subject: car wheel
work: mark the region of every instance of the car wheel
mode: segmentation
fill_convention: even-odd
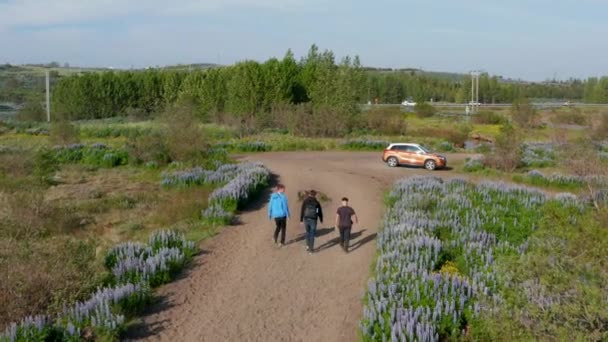
[[[430,170],[430,171],[435,170],[436,166],[436,162],[434,160],[428,159],[430,160],[426,160],[424,164],[425,169]]]
[[[393,157],[389,157],[387,160],[387,163],[389,167],[394,167],[398,166],[398,162],[397,158]]]

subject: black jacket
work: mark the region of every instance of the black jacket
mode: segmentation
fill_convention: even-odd
[[[323,220],[323,214],[321,206],[317,199],[313,197],[307,197],[303,202],[302,204],[300,218],[300,222],[303,222],[304,218],[304,213],[306,206],[310,203],[316,206],[318,218],[322,224]]]

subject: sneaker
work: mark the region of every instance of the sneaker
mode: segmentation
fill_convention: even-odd
[[[280,242],[276,244],[280,247],[280,248],[285,247],[285,244]]]
[[[306,251],[310,251],[310,250],[309,246],[306,245],[305,247]]]

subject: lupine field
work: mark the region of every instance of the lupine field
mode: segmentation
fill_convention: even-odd
[[[560,317],[571,321],[575,314],[561,312],[566,306],[581,304],[574,300],[588,301],[599,299],[593,310],[602,311],[608,303],[608,290],[591,276],[589,288],[600,292],[595,298],[580,298],[581,294],[565,296],[548,284],[539,283],[540,276],[519,279],[519,270],[506,260],[521,258],[522,266],[529,251],[533,256],[539,247],[535,235],[545,233],[545,228],[539,229],[546,219],[546,210],[553,209],[566,214],[565,220],[571,225],[580,225],[586,205],[573,195],[565,193],[551,198],[539,191],[498,183],[473,184],[460,179],[445,181],[431,177],[416,177],[398,182],[389,194],[390,206],[384,218],[384,228],[378,237],[378,256],[374,270],[374,277],[369,282],[360,329],[364,340],[371,341],[506,340],[511,340],[508,334],[526,339],[562,336],[549,334],[557,323],[551,320]],[[498,323],[506,317],[513,332],[496,330]],[[588,336],[592,331],[579,327],[571,330],[572,336]],[[600,326],[608,323],[608,315],[597,315]],[[559,261],[560,256],[552,256],[554,264]],[[575,289],[576,281],[565,285]],[[534,328],[543,328],[535,333]]]
[[[584,177],[571,175],[566,175],[555,173],[550,175],[546,175],[538,170],[531,170],[526,173],[524,177],[520,177],[523,182],[539,186],[551,186],[559,188],[570,189],[575,189],[580,188],[586,185],[586,180]],[[515,178],[513,179],[520,180]]]
[[[43,316],[35,316],[27,317],[20,322],[12,323],[0,337],[0,341],[80,341],[86,338],[98,340],[115,340],[124,329],[127,318],[141,310],[151,299],[150,289],[172,280],[177,273],[192,257],[196,251],[194,243],[186,240],[182,234],[167,230],[160,230],[150,236],[148,244],[128,242],[115,246],[108,251],[105,258],[105,265],[108,271],[107,285],[99,288],[86,300],[64,308],[63,312],[55,317]]]
[[[215,225],[227,224],[231,222],[237,209],[241,206],[245,205],[258,192],[268,185],[270,177],[270,171],[260,163],[251,163],[233,164],[227,164],[221,165],[214,170],[203,169],[202,167],[197,167],[190,169],[163,174],[162,185],[167,187],[178,186],[190,186],[210,184],[211,185],[221,185],[210,194],[208,207],[201,212],[201,216],[209,223]]]

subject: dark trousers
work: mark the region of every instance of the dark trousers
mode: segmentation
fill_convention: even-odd
[[[352,226],[347,226],[345,227],[339,227],[340,237],[340,241],[345,250],[348,250],[351,233],[351,230]]]
[[[287,221],[286,217],[282,217],[280,218],[275,218],[276,228],[274,234],[274,241],[276,242],[278,241],[279,231],[281,234],[281,238],[280,242],[283,244],[285,243],[286,229],[286,221]]]
[[[306,231],[306,242],[308,247],[310,251],[314,251],[314,241],[316,233],[317,223],[317,219],[309,219],[305,218],[304,220],[304,224]]]

